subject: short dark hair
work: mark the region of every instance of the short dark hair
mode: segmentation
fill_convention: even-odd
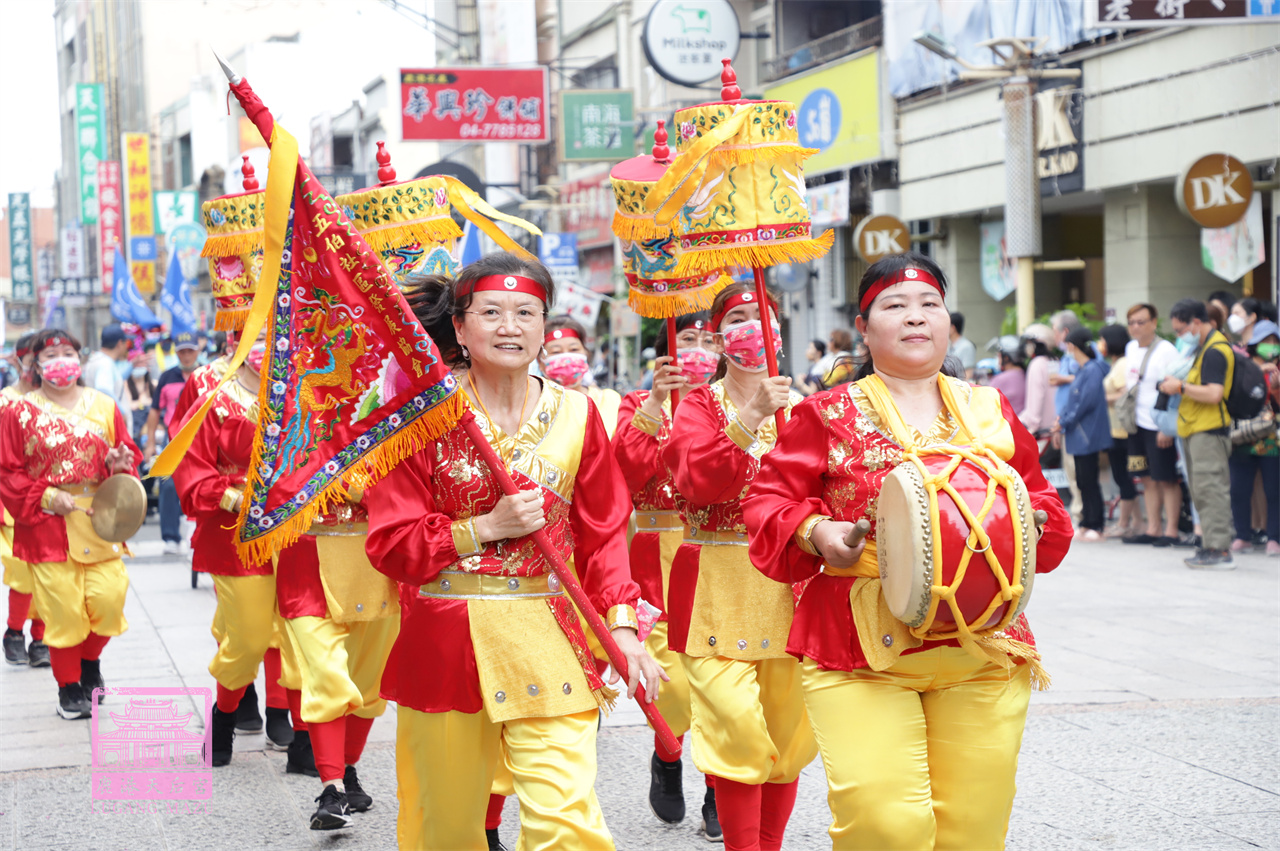
[[[128,338],[120,324],[110,324],[103,327],[100,338],[102,349],[113,349]]]
[[[1251,297],[1246,297],[1239,300],[1239,303],[1245,313],[1255,315],[1259,320],[1266,319],[1273,321],[1277,321],[1276,305]]]
[[[1231,293],[1224,290],[1218,290],[1209,294],[1206,301],[1217,301],[1223,304],[1229,310],[1236,301],[1236,297]]]
[[[811,345],[818,351],[820,356],[824,356],[826,353],[826,344],[823,340],[815,338],[816,339],[811,340]]]
[[[1209,319],[1206,303],[1200,300],[1192,298],[1184,298],[1175,303],[1170,310],[1170,318],[1186,323],[1196,319],[1207,323]]]
[[[1108,357],[1118,357],[1123,355],[1126,346],[1130,339],[1126,327],[1118,324],[1110,324],[1105,326],[1100,330],[1099,335],[1106,345]]]
[[[950,312],[950,324],[955,330],[957,334],[964,334],[965,318],[962,312],[956,311]]]
[[[1154,305],[1147,303],[1137,303],[1130,307],[1126,314],[1126,319],[1132,318],[1133,314],[1140,310],[1144,310],[1148,311],[1150,319],[1155,320],[1159,318],[1158,310]]]
[[[676,334],[700,322],[704,323],[704,328],[709,331],[710,323],[710,315],[708,311],[699,311],[694,313],[684,314],[676,318]],[[665,357],[668,353],[666,325],[665,322],[657,335],[653,345],[655,352],[655,357]]]

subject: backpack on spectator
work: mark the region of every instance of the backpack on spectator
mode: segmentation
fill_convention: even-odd
[[[1264,375],[1260,367],[1249,357],[1233,349],[1234,367],[1231,386],[1226,393],[1225,407],[1234,422],[1252,419],[1260,415],[1265,405],[1267,394],[1267,387]]]

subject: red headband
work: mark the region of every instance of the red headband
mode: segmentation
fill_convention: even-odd
[[[545,287],[535,280],[524,276],[499,274],[481,277],[473,283],[469,289],[469,293],[473,294],[485,291],[508,292],[517,292],[532,295],[546,303],[548,301]]]
[[[574,338],[581,341],[581,337],[576,330],[567,327],[563,327],[547,333],[544,339],[544,345],[560,339],[569,338]]]
[[[881,279],[867,289],[859,301],[859,311],[865,314],[870,305],[879,294],[892,285],[907,281],[918,281],[931,285],[942,295],[943,291],[942,287],[930,272],[923,269],[913,267],[904,269],[892,275]]]
[[[59,336],[53,336],[46,339],[41,347],[41,350],[52,347],[62,345],[72,346],[70,339]]]
[[[31,353],[31,349],[28,345],[27,347],[19,347],[15,348],[15,355],[18,360],[20,360],[26,356]]]
[[[749,289],[729,298],[721,309],[712,317],[711,324],[712,331],[719,331],[722,320],[733,309],[744,304],[754,304],[757,300],[757,293]],[[769,297],[769,305],[777,314],[777,304]]]

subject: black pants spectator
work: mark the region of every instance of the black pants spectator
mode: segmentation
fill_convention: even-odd
[[[1251,510],[1255,476],[1261,470],[1264,494],[1266,499],[1267,536],[1270,541],[1280,541],[1280,457],[1249,454],[1248,447],[1236,447],[1229,457],[1230,495],[1233,522],[1236,539],[1247,541],[1252,539]]]
[[[1119,489],[1121,500],[1129,500],[1136,499],[1137,494],[1133,479],[1133,474],[1129,472],[1128,465],[1129,458],[1128,453],[1129,437],[1119,438],[1113,438],[1113,444],[1108,453],[1112,476]]]
[[[1105,526],[1104,505],[1099,478],[1100,464],[1099,453],[1095,452],[1081,455],[1074,455],[1076,483],[1081,494],[1082,506],[1082,515],[1081,524],[1082,528],[1102,532]]]

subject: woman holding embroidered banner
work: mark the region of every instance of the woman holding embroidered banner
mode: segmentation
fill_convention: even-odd
[[[383,677],[382,696],[396,702],[399,847],[418,849],[485,849],[485,813],[498,759],[510,769],[520,804],[522,843],[529,848],[613,848],[594,792],[597,713],[617,696],[600,680],[572,604],[529,535],[542,528],[575,570],[628,660],[633,694],[641,674],[652,698],[663,676],[636,636],[639,589],[629,576],[625,531],[632,504],[598,412],[588,396],[530,376],[528,371],[544,341],[545,319],[555,291],[548,271],[538,262],[499,252],[469,265],[452,282],[436,277],[411,280],[405,296],[447,360],[455,366],[478,424],[523,491],[505,496],[463,430],[457,428],[409,457],[366,493],[370,522],[367,552],[374,567],[402,584],[402,625]]]
[[[1049,514],[1036,550],[1038,572],[1054,569],[1065,554],[1071,535],[1069,518],[1039,470],[1037,444],[995,389],[973,386],[940,373],[947,351],[949,316],[943,300],[946,283],[941,270],[925,256],[912,252],[873,263],[860,281],[857,325],[872,357],[853,384],[814,395],[796,409],[776,448],[767,456],[745,505],[753,562],[777,581],[811,580],[798,606],[787,650],[801,661],[804,696],[826,769],[833,822],[829,831],[836,849],[1002,848],[1013,798],[1017,759],[1037,655],[1029,627],[1021,615],[993,640],[969,638],[970,653],[957,642],[919,639],[886,609],[875,552],[878,527],[852,548],[845,541],[859,519],[875,520],[883,482],[907,455],[924,448],[986,447],[1022,478],[1032,506]]]
[[[59,686],[58,714],[67,720],[90,717],[93,690],[103,686],[99,658],[109,639],[128,630],[123,610],[129,581],[122,557],[127,548],[99,538],[90,520],[92,498],[102,480],[116,473],[135,474],[142,455],[130,437],[130,427],[111,397],[81,385],[80,343],[63,330],[49,329],[39,332],[30,343],[34,359],[33,390],[0,409],[0,500],[15,518],[13,556],[30,565],[35,606],[44,619],[53,675]]]
[[[676,487],[675,501],[684,523],[684,541],[673,559],[667,592],[668,647],[680,655],[689,685],[694,762],[699,770],[714,777],[715,800],[726,849],[779,849],[794,804],[799,773],[817,754],[800,692],[799,667],[784,648],[794,609],[792,584],[762,576],[749,557],[741,503],[776,435],[775,412],[788,410],[802,398],[790,388],[791,378],[766,374],[762,319],[774,323],[775,341],[780,347],[775,304],[763,310],[751,285],[734,283],[718,293],[711,307],[711,328],[724,352],[714,382],[691,392],[679,402],[662,457]]]

